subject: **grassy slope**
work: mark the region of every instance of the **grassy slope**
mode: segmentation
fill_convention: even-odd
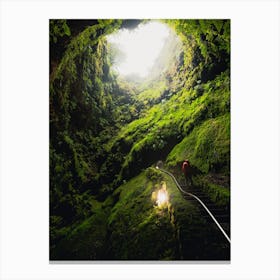
[[[65,238],[61,240],[53,251],[55,257],[66,259],[89,259],[150,260],[195,259],[222,259],[227,257],[227,244],[220,238],[220,234],[214,226],[210,227],[200,215],[196,204],[185,200],[181,195],[170,177],[164,175],[153,169],[152,174],[148,169],[115,190],[114,194],[103,203],[92,202],[96,203],[94,214],[71,230]],[[169,204],[162,208],[158,207],[152,197],[153,192],[159,189],[164,182],[170,197]],[[111,209],[113,200],[117,201]]]
[[[201,142],[191,144],[187,148],[192,151],[196,146],[196,154],[182,151],[182,147],[178,146],[168,158],[172,166],[181,161],[186,156],[190,156],[193,164],[203,172],[208,172],[211,168],[211,164],[228,162],[229,144],[229,117],[228,115],[230,103],[229,80],[228,72],[223,73],[214,80],[190,90],[183,89],[169,99],[165,102],[155,105],[144,113],[142,117],[130,123],[122,128],[116,137],[111,140],[108,145],[108,150],[115,149],[121,141],[124,146],[131,148],[122,166],[122,175],[131,174],[135,175],[132,171],[139,166],[148,166],[157,160],[168,155],[172,148],[185,137],[184,142],[199,141]],[[210,148],[213,144],[217,150]],[[179,152],[181,156],[175,156]],[[205,157],[209,159],[205,163]],[[195,126],[197,128],[192,133]]]
[[[192,132],[185,137],[180,143],[176,145],[167,157],[167,162],[170,167],[175,166],[178,162],[182,162],[186,158],[188,158],[192,164],[197,167],[202,171],[206,173],[216,165],[221,165],[224,167],[228,167],[229,158],[230,124],[230,116],[228,113],[222,116],[204,121],[202,124],[194,128]]]

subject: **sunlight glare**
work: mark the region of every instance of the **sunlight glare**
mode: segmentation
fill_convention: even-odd
[[[120,74],[124,76],[132,75],[137,75],[142,78],[148,75],[155,61],[158,57],[164,45],[165,41],[169,35],[169,29],[166,25],[156,21],[154,23],[153,21],[145,24],[141,24],[135,29],[131,30],[123,29],[114,34],[107,36],[108,42],[117,45],[121,52],[124,54],[125,58],[120,62],[116,65],[113,65],[113,68]]]

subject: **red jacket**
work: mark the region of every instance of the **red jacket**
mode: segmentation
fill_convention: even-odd
[[[182,165],[182,170],[186,177],[187,176],[190,174],[190,165],[188,161],[184,161]]]

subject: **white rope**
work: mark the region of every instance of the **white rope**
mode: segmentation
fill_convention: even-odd
[[[231,240],[230,239],[221,226],[215,218],[214,216],[202,201],[195,195],[191,193],[184,191],[180,185],[177,181],[173,174],[167,171],[156,166],[156,170],[157,169],[167,174],[173,179],[177,186],[180,191],[185,194],[195,198],[204,208],[213,220],[217,226],[221,231],[230,244],[231,244]]]

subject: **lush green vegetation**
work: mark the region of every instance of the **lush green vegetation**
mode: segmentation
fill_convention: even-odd
[[[163,67],[159,60],[153,70],[155,74],[159,68],[165,69],[160,75],[152,74],[150,79],[136,83],[122,79],[111,69],[115,56],[114,51],[107,42],[105,36],[122,28],[134,28],[142,21],[118,20],[97,20],[75,27],[74,21],[60,20],[50,20],[50,218],[50,259],[136,259],[166,260],[177,259],[229,259],[229,247],[220,240],[216,228],[206,226],[206,220],[200,216],[197,206],[183,198],[170,178],[151,167],[159,160],[164,160],[167,168],[177,174],[184,159],[188,158],[197,172],[194,182],[206,193],[213,203],[229,207],[230,201],[229,179],[230,174],[230,20],[163,20],[179,37],[182,42],[166,46],[162,54],[163,58],[169,55],[167,67]],[[170,200],[165,207],[160,208],[152,195],[164,185],[168,191]]]
[[[219,233],[215,227],[200,227],[206,223],[200,216],[196,207],[181,196],[173,182],[168,176],[164,176],[155,170],[148,169],[115,190],[112,196],[102,203],[95,200],[92,201],[94,208],[92,216],[65,232],[65,237],[58,245],[54,251],[54,257],[61,259],[100,259],[139,260],[146,259],[155,260],[186,259],[190,258],[197,259],[216,259],[217,244],[208,244],[208,239],[217,237]],[[168,205],[163,208],[158,207],[153,198],[153,194],[165,184],[170,197]],[[222,247],[218,250],[226,255],[223,244],[218,244]],[[202,248],[202,244],[207,244],[207,251]]]

